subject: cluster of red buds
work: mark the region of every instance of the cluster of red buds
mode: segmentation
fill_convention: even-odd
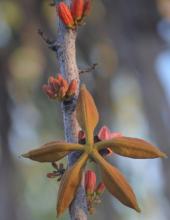
[[[111,132],[109,128],[107,126],[103,126],[100,130],[97,136],[99,140],[98,141],[110,140],[111,139],[119,137],[122,137],[122,134],[119,132]],[[109,148],[108,148],[101,150],[101,152],[100,153],[105,156],[107,155],[107,156],[112,154],[113,153],[111,149]]]
[[[57,177],[58,178],[57,181],[60,181],[65,171],[64,164],[63,163],[59,163],[59,164],[55,162],[53,162],[52,165],[55,170],[53,172],[47,173],[47,175],[46,176],[51,179],[52,178],[56,178]]]
[[[118,132],[111,132],[108,127],[104,126],[99,130],[98,135],[94,136],[94,141],[95,143],[101,141],[105,140],[109,140],[113,138],[120,137],[122,137],[122,134]],[[84,144],[85,144],[86,141],[85,136],[85,132],[81,130],[78,135],[79,143]],[[111,149],[109,148],[104,149],[100,150],[100,154],[103,156],[108,156],[112,154],[113,153]]]
[[[96,185],[96,173],[91,170],[87,170],[85,176],[85,188],[87,201],[88,211],[91,215],[92,214],[95,212],[95,205],[101,203],[101,196],[105,190],[105,186],[102,182],[97,185],[97,188]]]
[[[57,11],[60,18],[66,27],[70,29],[74,29],[78,26],[76,25],[80,25],[83,23],[83,19],[88,15],[89,15],[90,10],[91,6],[91,0],[73,0],[71,7],[70,9],[64,2],[60,2],[57,6]]]
[[[77,89],[77,82],[76,80],[72,80],[69,85],[68,82],[61,76],[63,75],[59,74],[58,75],[56,78],[52,76],[50,76],[48,80],[48,84],[43,85],[43,90],[50,99],[54,99],[60,101],[67,101],[71,99],[75,94]]]

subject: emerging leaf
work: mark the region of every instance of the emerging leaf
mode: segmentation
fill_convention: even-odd
[[[79,97],[78,99],[76,111],[77,115],[77,119],[81,128],[85,131],[88,145],[93,143],[93,132],[98,122],[99,118],[99,115],[96,106],[92,97],[88,90],[86,89],[85,85],[82,85],[80,91]]]
[[[129,207],[136,210],[138,212],[140,212],[135,195],[132,189],[124,177],[120,172],[119,170],[114,167],[101,157],[99,153],[97,153],[97,152],[93,154],[94,158],[98,163],[100,166],[102,174],[103,181],[106,187],[110,192],[111,194],[117,198],[120,202]]]
[[[109,147],[110,148],[116,153],[122,156],[138,159],[155,158],[162,157],[166,157],[166,154],[162,152],[156,147],[149,143],[141,139],[136,138],[124,137],[118,137],[110,140],[108,140],[96,143],[95,145],[97,149],[101,149]]]
[[[57,214],[58,216],[62,214],[69,206],[74,198],[76,192],[78,187],[80,184],[82,176],[83,168],[88,158],[88,156],[85,152],[74,165],[66,170],[62,178],[59,189],[58,193],[57,210]]]
[[[46,144],[37,149],[29,151],[28,153],[21,155],[26,158],[27,158],[40,162],[53,162],[59,160],[65,156],[71,151],[78,150],[83,150],[83,146],[79,144],[74,144],[63,142],[54,141]]]

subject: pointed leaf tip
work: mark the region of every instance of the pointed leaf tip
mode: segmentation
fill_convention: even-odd
[[[69,143],[57,141],[51,141],[53,142],[49,142],[36,149],[32,150],[27,153],[22,155],[23,157],[28,158],[35,161],[42,162],[52,162],[57,161],[61,159],[66,156],[69,152],[74,151],[81,151],[83,150],[83,146],[79,144]]]
[[[29,156],[29,153],[24,153],[26,154],[21,154],[21,157],[28,158],[29,158],[30,154]]]
[[[160,152],[160,157],[163,158],[168,158],[167,154],[163,152]]]
[[[141,213],[141,210],[137,204],[137,207],[135,208],[136,212]]]

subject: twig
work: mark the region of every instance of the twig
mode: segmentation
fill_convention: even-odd
[[[50,3],[49,2],[49,6],[54,7],[56,4],[55,0],[51,0],[53,1]]]
[[[60,45],[57,44],[55,40],[53,40],[49,39],[41,29],[38,29],[38,33],[43,40],[48,46],[48,48],[54,51],[54,52],[58,52],[57,51],[60,46]]]
[[[99,64],[97,63],[92,64],[89,68],[88,68],[84,70],[82,70],[78,73],[81,74],[88,73],[94,71],[95,70],[97,65]]]
[[[59,45],[58,49],[56,50],[56,54],[59,68],[61,73],[65,79],[69,82],[74,79],[77,81],[78,87],[76,92],[75,101],[68,104],[64,103],[62,105],[62,109],[64,122],[65,138],[67,142],[74,142],[72,143],[78,142],[78,133],[80,129],[76,117],[75,107],[77,99],[79,92],[79,72],[77,67],[76,58],[76,51],[75,44],[77,33],[76,29],[75,31],[66,29],[62,22],[59,19],[58,29],[58,33],[56,41]],[[84,186],[84,180],[83,178],[81,184],[78,189],[75,197],[70,206],[70,220],[87,220],[87,204],[85,191]],[[72,166],[80,155],[75,152],[69,154],[68,161],[68,166]],[[65,0],[64,2],[70,7],[72,0]]]
[[[41,29],[38,29],[38,33],[45,42],[49,45],[53,44],[55,42],[51,40],[50,40]]]

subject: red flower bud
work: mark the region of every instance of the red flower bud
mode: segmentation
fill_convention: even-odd
[[[107,140],[112,139],[110,137],[110,133],[111,133],[109,129],[105,126],[103,126],[100,130],[98,134],[98,138],[101,140]]]
[[[65,91],[67,91],[69,86],[68,87],[68,82],[64,79],[61,80],[61,85],[60,83],[61,87],[63,87]]]
[[[82,130],[80,130],[78,134],[78,138],[80,142],[82,139],[85,139],[85,132]]]
[[[100,182],[102,183],[99,183],[96,189],[96,193],[99,195],[100,195],[105,191],[105,187],[104,183]]]
[[[63,79],[62,74],[60,72],[57,76],[57,79],[60,83]]]
[[[114,138],[123,136],[122,135],[122,134],[118,132],[111,132],[108,127],[104,126],[100,129],[100,130],[98,134],[98,138],[101,140],[108,140]],[[107,155],[111,155],[113,153],[111,149],[109,148],[107,148]]]
[[[50,76],[48,80],[48,84],[51,90],[55,93],[58,91],[59,87],[59,83],[57,79],[56,79],[52,76]]]
[[[119,132],[111,132],[108,127],[104,126],[100,129],[100,130],[98,134],[98,138],[101,140],[108,140],[113,138],[122,137],[122,134]]]
[[[72,6],[71,10],[73,18],[77,21],[81,20],[83,14],[84,6],[84,0],[73,0]]]
[[[89,194],[94,192],[96,184],[96,176],[95,172],[91,171],[93,170],[88,170],[85,175],[85,185],[86,193]]]
[[[88,16],[90,12],[91,8],[91,0],[86,0],[84,4],[83,14],[83,18],[85,16]]]
[[[43,90],[49,98],[54,98],[54,94],[55,95],[53,91],[51,89],[49,85],[43,85],[42,90],[43,88]]]
[[[76,80],[72,80],[69,86],[67,91],[66,96],[70,97],[74,95],[75,95],[77,88],[77,81]]]
[[[71,12],[69,8],[64,2],[60,2],[57,6],[57,8],[56,8],[58,12],[58,14],[63,23],[69,28],[73,28],[74,26],[74,22],[73,18],[71,14]]]
[[[76,80],[72,80],[69,86],[67,80],[65,80],[61,74],[58,74],[56,78],[55,78],[52,76],[50,76],[48,80],[48,84],[43,86],[43,90],[49,98],[54,99],[61,101],[68,100],[74,95],[75,95],[77,88],[77,82]]]
[[[50,76],[48,80],[48,83],[52,85],[53,85],[55,78],[52,76]]]
[[[59,88],[58,94],[59,100],[63,100],[65,95],[66,95],[66,89],[64,87],[60,87],[60,90]]]

